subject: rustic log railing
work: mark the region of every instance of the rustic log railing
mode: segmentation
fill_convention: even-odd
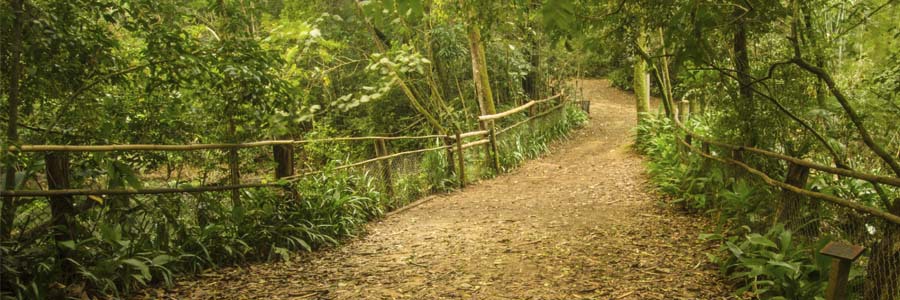
[[[900,217],[889,212],[853,201],[826,194],[805,189],[773,179],[769,175],[742,162],[741,156],[730,158],[714,156],[708,150],[710,145],[721,147],[729,150],[733,153],[751,152],[772,158],[779,159],[794,164],[832,174],[900,187],[900,178],[875,175],[821,165],[814,162],[769,151],[752,147],[734,145],[713,140],[693,132],[684,126],[676,117],[673,121],[677,128],[686,133],[685,138],[677,138],[678,142],[690,151],[709,159],[715,160],[723,163],[735,165],[760,178],[768,185],[784,189],[802,195],[826,201],[847,208],[881,218],[889,222],[900,225]],[[701,141],[704,150],[699,150],[690,143],[688,137],[695,138]]]
[[[232,178],[227,185],[211,185],[131,189],[127,188],[107,189],[71,189],[67,186],[57,186],[49,190],[22,190],[0,191],[0,196],[13,197],[43,197],[160,194],[230,191],[251,188],[283,187],[304,177],[321,173],[327,170],[319,170],[295,174],[294,169],[293,146],[298,145],[325,142],[358,141],[373,141],[376,146],[376,157],[327,169],[328,170],[341,170],[378,162],[385,162],[398,157],[432,151],[445,150],[450,154],[457,153],[458,162],[450,162],[455,164],[463,185],[465,180],[465,161],[461,153],[466,149],[486,144],[487,157],[495,171],[500,172],[498,153],[497,136],[523,124],[546,115],[563,107],[566,103],[560,99],[560,103],[540,113],[536,113],[533,109],[535,105],[562,98],[563,93],[545,99],[529,101],[525,104],[497,114],[478,117],[482,130],[446,135],[341,137],[301,140],[269,140],[244,143],[226,143],[179,145],[134,144],[118,145],[26,145],[10,146],[6,150],[10,152],[37,153],[138,151],[170,151],[231,150],[252,148],[273,147],[273,159],[276,163],[274,180],[259,180],[249,183],[241,183],[239,178]],[[415,140],[418,139],[437,139],[445,141],[445,145],[436,147],[406,151],[391,154],[386,150],[385,141],[400,140]],[[531,116],[506,128],[499,129],[495,128],[494,121],[522,112],[531,107]],[[386,168],[384,178],[391,178],[390,168]],[[481,138],[467,143],[463,140],[472,137]],[[229,166],[229,170],[234,171],[235,166]]]
[[[868,181],[878,191],[882,190],[878,184],[900,187],[900,178],[863,173],[847,169],[822,165],[811,161],[758,148],[730,144],[714,140],[691,131],[678,119],[687,120],[687,115],[672,118],[679,131],[675,136],[679,150],[695,154],[707,159],[738,167],[740,171],[757,176],[764,184],[782,189],[781,211],[773,216],[777,222],[783,222],[787,229],[795,230],[803,236],[812,238],[819,237],[820,222],[827,222],[818,215],[819,202],[823,202],[869,217],[862,221],[866,225],[865,238],[851,232],[849,237],[843,237],[838,233],[837,238],[818,252],[832,258],[825,299],[833,300],[846,299],[850,288],[848,279],[852,263],[868,248],[868,257],[865,261],[865,284],[861,293],[862,299],[895,299],[900,293],[897,289],[900,251],[895,247],[900,233],[900,217],[896,213],[900,205],[899,198],[893,203],[886,202],[883,209],[833,195],[806,189],[805,184],[811,169],[833,175]],[[751,153],[786,162],[788,169],[784,181],[778,180],[760,170],[749,165],[744,158],[744,153]],[[717,154],[710,150],[711,145],[725,150],[724,154]],[[832,230],[846,233],[845,228],[833,223]],[[812,214],[807,216],[800,210],[805,203]],[[694,146],[694,140],[700,140],[700,149]],[[802,202],[803,197],[811,198],[809,203]],[[866,245],[854,245],[861,242]]]

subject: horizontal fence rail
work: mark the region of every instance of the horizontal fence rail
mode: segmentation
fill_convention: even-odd
[[[497,135],[504,133],[510,130],[539,118],[551,113],[564,107],[568,103],[562,103],[551,108],[546,111],[536,114],[526,119],[509,126],[501,129],[496,132]]]
[[[695,138],[709,144],[737,151],[747,151],[790,162],[821,171],[833,174],[890,185],[900,187],[900,178],[875,175],[839,168],[826,166],[810,161],[758,148],[734,145],[712,140],[708,138],[692,132],[679,123],[678,126],[681,130]]]
[[[485,121],[498,119],[509,116],[514,114],[525,110],[534,105],[541,103],[547,102],[562,97],[565,93],[561,93],[544,99],[538,100],[534,100],[530,101],[525,104],[509,110],[496,114],[479,116],[479,121]]]
[[[180,151],[213,150],[252,148],[277,145],[290,145],[323,142],[353,141],[376,140],[406,140],[440,138],[447,138],[447,135],[426,135],[424,136],[407,136],[385,137],[377,136],[355,137],[344,137],[302,140],[271,140],[232,144],[227,143],[205,144],[181,145],[136,144],[110,145],[30,145],[12,146],[8,147],[8,151],[13,152],[100,152],[123,151]]]
[[[253,188],[274,187],[283,186],[282,184],[274,183],[251,183],[247,184],[227,185],[211,185],[192,187],[166,188],[128,189],[62,189],[40,190],[30,190],[0,191],[0,196],[23,197],[74,196],[128,195],[142,195],[165,194],[190,193],[203,192],[226,191]]]
[[[692,152],[699,154],[703,157],[724,163],[738,166],[760,178],[769,185],[785,189],[795,193],[827,201],[840,206],[881,218],[889,222],[900,225],[900,216],[895,215],[877,208],[865,205],[849,200],[818,192],[808,190],[773,179],[769,175],[738,160],[724,157],[718,157],[695,148],[688,142],[681,138],[676,138],[680,143]],[[778,159],[832,174],[896,186],[900,186],[900,178],[880,176],[825,166],[806,160],[756,148],[733,145],[713,140],[695,133],[686,128],[678,119],[674,118],[675,125],[690,137],[695,138],[707,144],[722,147],[734,151],[749,151],[769,157]]]

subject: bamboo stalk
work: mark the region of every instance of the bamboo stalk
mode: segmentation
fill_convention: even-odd
[[[458,169],[459,183],[461,188],[464,188],[466,186],[465,163],[464,148],[461,143],[462,137],[457,128],[456,137],[456,142],[455,144],[457,153],[458,163]]]
[[[387,141],[390,140],[402,140],[423,139],[440,138],[444,138],[449,137],[446,135],[426,135],[422,136],[393,136],[389,137],[385,136],[375,136],[353,137],[348,137],[326,138],[321,139],[301,140],[294,141],[295,145],[296,144],[319,142],[349,141],[374,140],[382,139]]]
[[[112,145],[34,145],[10,146],[8,151],[21,152],[97,152],[120,151],[185,151],[198,150],[221,149],[229,149],[250,148],[275,145],[291,145],[294,141],[288,140],[270,140],[268,141],[263,141],[235,144],[205,144],[183,145],[164,145],[142,144]]]

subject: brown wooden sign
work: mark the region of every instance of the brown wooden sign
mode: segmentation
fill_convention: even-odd
[[[839,242],[832,241],[823,248],[820,252],[821,254],[840,259],[854,261],[862,254],[865,248],[861,246],[855,245],[851,245]]]

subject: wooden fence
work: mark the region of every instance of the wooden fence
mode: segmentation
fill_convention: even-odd
[[[798,187],[796,182],[784,182],[776,180],[763,172],[744,163],[742,153],[746,151],[788,162],[790,166],[815,169],[826,173],[868,181],[874,184],[885,184],[900,187],[900,178],[875,175],[845,169],[826,166],[807,160],[789,156],[758,148],[730,144],[713,140],[693,132],[688,129],[680,122],[679,118],[674,118],[675,126],[685,133],[685,137],[677,139],[685,148],[703,157],[724,163],[735,165],[760,178],[768,185],[788,190],[795,193],[814,198],[824,200],[843,207],[881,218],[892,223],[900,225],[900,217],[889,212],[850,200]],[[730,151],[731,157],[713,156],[710,150],[710,145],[717,146]],[[692,142],[695,138],[701,141],[701,150],[694,147]]]
[[[537,118],[542,117],[565,106],[564,94],[561,93],[545,99],[534,100],[501,113],[479,117],[479,130],[468,132],[457,132],[452,135],[441,134],[418,136],[382,136],[342,137],[302,140],[271,140],[232,144],[225,143],[215,144],[171,145],[136,144],[118,145],[30,145],[10,146],[6,151],[19,152],[45,153],[45,161],[48,166],[56,166],[60,168],[47,168],[47,183],[52,183],[49,190],[22,190],[0,191],[1,197],[47,197],[64,200],[69,196],[127,195],[189,193],[221,191],[232,191],[250,188],[283,187],[306,176],[322,173],[323,170],[295,174],[293,148],[298,145],[321,142],[356,141],[373,141],[376,154],[374,158],[335,167],[330,170],[347,169],[371,163],[381,162],[403,156],[432,151],[445,150],[450,154],[451,165],[456,165],[461,186],[466,184],[465,165],[462,153],[466,149],[481,145],[486,145],[486,154],[496,172],[500,170],[496,136]],[[230,176],[230,185],[207,185],[191,187],[176,187],[129,189],[70,189],[68,177],[68,157],[60,153],[73,152],[151,151],[153,151],[234,150],[260,147],[273,147],[273,160],[276,164],[275,175],[276,182],[259,181],[242,184],[238,169],[238,164],[229,164]],[[416,139],[439,139],[445,142],[443,146],[394,153],[390,153],[385,145],[385,141],[396,140],[414,140]],[[516,114],[530,108],[531,115],[526,119],[504,128],[497,129],[494,121]],[[542,112],[535,111],[537,104],[549,102],[553,100],[558,100],[556,105]],[[384,180],[391,180],[390,168],[385,168]],[[453,152],[458,153],[458,163],[453,162]],[[465,142],[466,138],[479,137],[476,141]]]
[[[773,218],[786,224],[786,229],[799,229],[800,235],[804,235],[804,227],[812,225],[814,233],[807,238],[818,238],[819,223],[837,223],[830,226],[835,239],[819,251],[822,255],[832,257],[832,261],[825,295],[827,300],[847,299],[851,295],[868,300],[900,299],[900,247],[900,216],[896,215],[900,203],[886,204],[890,212],[855,201],[811,190],[805,188],[810,169],[837,176],[867,181],[881,194],[881,184],[900,187],[900,178],[863,173],[844,167],[830,167],[807,160],[753,147],[735,145],[714,140],[691,131],[680,121],[689,118],[682,101],[681,114],[675,113],[673,119],[676,127],[685,134],[675,136],[680,149],[711,160],[735,166],[761,179],[765,184],[782,189],[784,197],[778,212]],[[751,153],[788,163],[784,182],[777,179],[749,165],[744,158],[744,153]],[[832,205],[850,210],[839,214],[845,218],[861,218],[863,230],[855,230],[841,223],[848,220],[831,220],[821,217],[818,202],[803,203],[799,195],[824,201]],[[865,273],[862,277],[863,283],[851,288],[849,280],[853,262],[861,257],[866,252]],[[711,145],[726,150],[720,154],[710,150]],[[805,217],[802,211],[804,207],[814,214],[810,217]],[[694,144],[694,140],[700,140],[700,150]],[[799,220],[790,220],[795,216],[800,216]],[[862,215],[874,217],[862,219]]]

